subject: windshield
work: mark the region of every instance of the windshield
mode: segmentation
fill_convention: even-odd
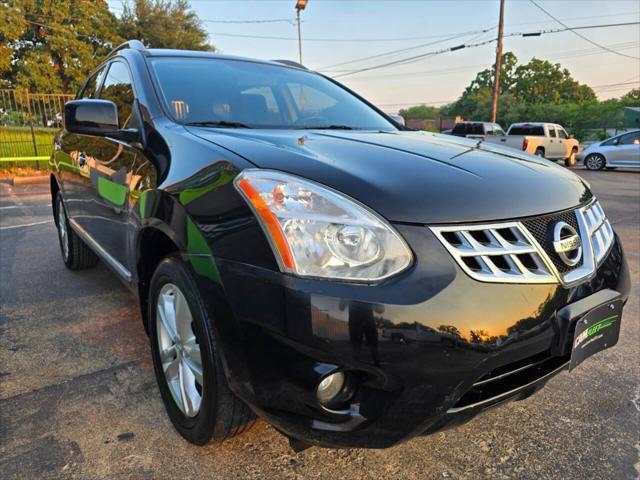
[[[257,128],[330,128],[376,130],[398,130],[393,125],[377,112],[347,91],[318,74],[292,68],[239,60],[196,58],[159,57],[149,60],[157,79],[165,105],[177,122],[185,124],[198,124],[234,128],[242,127]]]

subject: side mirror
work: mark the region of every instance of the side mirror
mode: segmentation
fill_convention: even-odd
[[[118,125],[117,106],[113,102],[105,100],[87,99],[68,101],[64,107],[64,124],[67,131],[74,133],[87,135],[104,136],[118,131]]]
[[[107,100],[89,99],[81,99],[67,102],[64,107],[64,125],[66,130],[71,133],[95,136],[106,136],[125,141],[136,141],[139,137],[138,131],[134,129],[119,129],[117,107],[115,103]]]

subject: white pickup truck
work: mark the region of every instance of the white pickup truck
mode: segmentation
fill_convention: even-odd
[[[486,142],[503,145],[554,160],[564,160],[567,166],[572,166],[575,162],[575,157],[578,153],[579,149],[579,141],[570,137],[562,126],[551,123],[515,123],[510,126],[506,135],[502,136],[485,137]]]

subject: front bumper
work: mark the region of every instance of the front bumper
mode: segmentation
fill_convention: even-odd
[[[381,448],[470,419],[479,412],[506,400],[527,397],[563,368],[568,360],[565,350],[555,348],[561,336],[555,314],[564,306],[605,289],[616,290],[625,300],[629,292],[629,276],[622,249],[617,238],[606,258],[591,278],[569,288],[556,284],[487,284],[470,279],[457,265],[431,232],[419,226],[396,226],[415,251],[417,261],[410,270],[380,285],[366,286],[297,278],[266,269],[218,258],[216,262],[224,287],[223,291],[203,276],[200,281],[216,324],[224,365],[231,389],[276,428],[291,437],[319,446]],[[335,412],[318,406],[314,391],[321,374],[336,366],[351,373],[358,381],[357,395],[348,406]],[[508,379],[492,397],[474,397],[477,381],[533,363],[537,364]]]

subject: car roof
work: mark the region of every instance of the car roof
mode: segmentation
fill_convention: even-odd
[[[286,67],[307,70],[304,66],[295,62],[287,60],[268,60],[223,54],[209,51],[200,51],[169,49],[152,49],[141,50],[141,53],[146,57],[204,58],[208,59],[227,60],[241,61]]]

